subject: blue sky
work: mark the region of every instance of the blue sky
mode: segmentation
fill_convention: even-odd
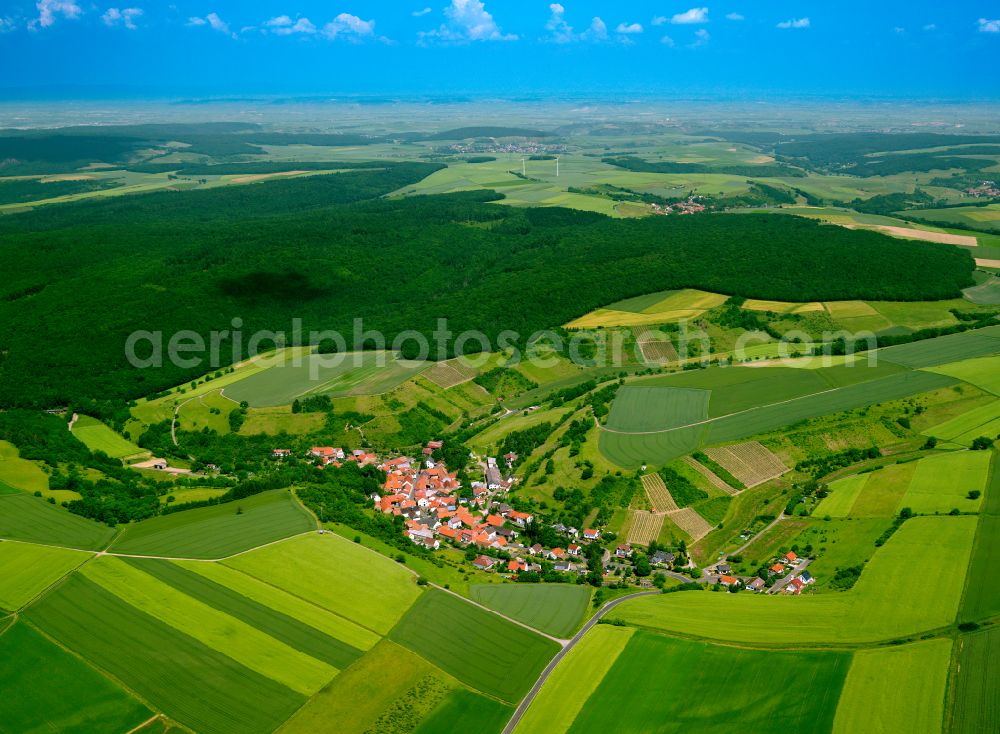
[[[534,0],[241,0],[157,0],[0,0],[0,85],[8,96],[29,92],[100,95],[101,91],[146,95],[331,94],[411,95],[474,93],[490,95],[767,95],[907,96],[963,99],[1000,97],[1000,2],[991,1],[875,0],[762,0],[632,1],[565,0],[561,4]]]

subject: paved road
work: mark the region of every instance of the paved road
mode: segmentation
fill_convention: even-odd
[[[795,577],[802,573],[809,565],[811,563],[811,559],[805,559],[803,562],[796,566],[784,577],[777,582],[768,590],[767,594],[779,594],[791,581]]]
[[[551,673],[565,656],[606,613],[618,605],[628,600],[642,596],[663,593],[657,590],[633,593],[611,601],[604,605],[564,647],[550,662],[518,707],[501,734],[511,734]]]

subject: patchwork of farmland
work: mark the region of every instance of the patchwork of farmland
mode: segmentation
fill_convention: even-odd
[[[447,389],[471,380],[477,374],[475,370],[463,364],[460,359],[437,362],[423,373],[424,377],[443,389]]]
[[[390,639],[408,648],[472,688],[510,703],[518,701],[530,688],[544,667],[559,649],[558,643],[489,613],[456,596],[442,591],[433,590],[422,595],[389,635]]]
[[[708,534],[713,528],[698,512],[691,508],[684,508],[667,514],[671,521],[696,541]]]
[[[5,732],[128,732],[151,718],[152,712],[144,705],[90,667],[82,660],[61,648],[24,622],[18,622],[11,628],[0,632],[0,684],[0,725]]]
[[[747,488],[751,488],[782,475],[789,470],[780,459],[758,442],[745,443],[707,449],[705,453],[714,461],[720,465]]]
[[[559,638],[567,638],[577,629],[583,620],[590,598],[590,588],[583,585],[547,584],[478,584],[470,587],[470,595],[473,600],[508,617],[515,619],[536,629]]]
[[[401,360],[386,352],[373,351],[330,355],[309,355],[296,359],[289,359],[225,387],[225,395],[237,402],[245,401],[255,408],[290,404],[295,400],[317,395],[369,395],[387,392],[427,368],[427,363]]]
[[[282,543],[268,546],[225,560],[226,565],[346,618],[383,635],[389,632],[420,594],[413,575],[403,567],[383,556],[334,534],[310,534]],[[379,584],[370,583],[373,578],[379,578]]]
[[[678,640],[638,630],[629,639],[567,727],[556,726],[550,732],[645,731],[651,721],[672,723],[661,731],[731,732],[735,721],[747,731],[769,731],[779,719],[781,728],[797,732],[829,732],[851,660],[851,653],[818,651],[763,651]],[[801,695],[789,696],[788,691],[796,691]]]
[[[873,556],[855,586],[848,592],[798,597],[686,593],[629,600],[616,610],[616,616],[643,627],[737,642],[778,643],[867,642],[915,634],[954,623],[958,611],[977,523],[975,516],[931,517],[909,519]],[[913,585],[899,568],[919,568],[925,583]],[[907,598],[907,604],[899,605],[900,598]]]
[[[111,550],[115,553],[205,559],[220,559],[271,542],[305,532],[315,527],[315,521],[287,490],[274,490],[236,501],[159,516],[130,525],[116,541]]]
[[[803,369],[788,367],[716,367],[642,379],[620,388],[600,440],[601,452],[617,465],[630,468],[643,464],[662,464],[691,452],[705,444],[725,443],[774,430],[795,422],[909,396],[954,384],[955,377],[911,370],[883,359],[871,366],[864,362]],[[680,409],[694,400],[689,396],[679,399],[683,393],[655,392],[656,388],[699,390],[708,392],[708,416],[697,409]]]
[[[667,512],[679,509],[664,482],[662,477],[658,474],[649,474],[641,476],[641,482],[649,500],[651,506],[655,512]]]

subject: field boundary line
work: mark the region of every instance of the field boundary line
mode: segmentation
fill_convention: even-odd
[[[171,721],[161,710],[116,676],[88,658],[81,655],[51,635],[28,619],[22,619],[23,623],[54,645],[71,656],[76,658],[99,675],[104,677],[157,715]],[[187,726],[180,725],[184,730]]]
[[[154,560],[179,561],[185,561],[209,563],[218,563],[244,555],[248,553],[281,543],[316,532],[311,529],[297,534],[269,542],[252,548],[219,558],[197,558],[177,556],[168,556],[145,554],[135,554],[106,551],[101,551],[95,555],[99,556],[105,556]]]
[[[563,646],[568,642],[547,634],[520,621],[513,619],[494,610],[482,605],[455,592],[428,581],[428,586],[443,591],[484,610],[488,612],[554,641]],[[375,549],[362,544],[356,544],[368,551],[386,559],[393,560]],[[421,578],[421,574],[404,563],[399,565],[418,579]],[[327,535],[332,535],[341,539],[345,542],[350,542],[343,536],[331,531],[327,531]]]
[[[559,644],[562,649],[569,643],[569,639],[558,638],[535,628],[529,625],[490,608],[480,603],[462,596],[451,590],[444,588],[432,583],[427,584],[434,588],[445,592],[481,609],[504,619],[509,622],[529,630]]]
[[[541,689],[544,683],[562,660],[582,639],[586,633],[596,625],[605,614],[615,607],[624,602],[638,597],[663,593],[659,591],[644,591],[629,594],[607,602],[603,607],[586,622],[579,632],[574,635],[553,658],[542,672],[532,687],[516,708],[514,713],[502,731],[502,734],[511,734],[519,723]]]
[[[161,718],[162,714],[154,714],[153,716],[146,720],[124,734],[134,734],[139,731],[143,729],[148,725],[157,720]]]

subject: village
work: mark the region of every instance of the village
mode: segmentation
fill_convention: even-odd
[[[403,455],[383,460],[372,451],[325,447],[310,447],[307,459],[322,468],[354,463],[361,467],[373,466],[386,475],[381,491],[371,494],[372,509],[402,519],[402,533],[411,543],[432,552],[448,547],[465,550],[468,562],[479,571],[497,573],[514,580],[567,580],[577,576],[578,582],[646,588],[661,586],[668,577],[686,584],[699,583],[718,591],[798,595],[815,580],[806,569],[810,561],[790,551],[769,560],[765,576],[735,576],[725,558],[703,570],[696,569],[683,544],[675,550],[652,544],[647,548],[635,547],[598,528],[578,528],[556,523],[548,526],[545,536],[559,541],[548,545],[530,539],[541,518],[512,506],[509,493],[519,480],[512,474],[519,457],[512,453],[499,457],[475,458],[483,479],[472,480],[466,488],[458,475],[433,456],[443,448],[443,442],[435,440],[424,445],[419,459]],[[295,453],[289,449],[273,449],[272,456],[277,459],[290,458]]]

